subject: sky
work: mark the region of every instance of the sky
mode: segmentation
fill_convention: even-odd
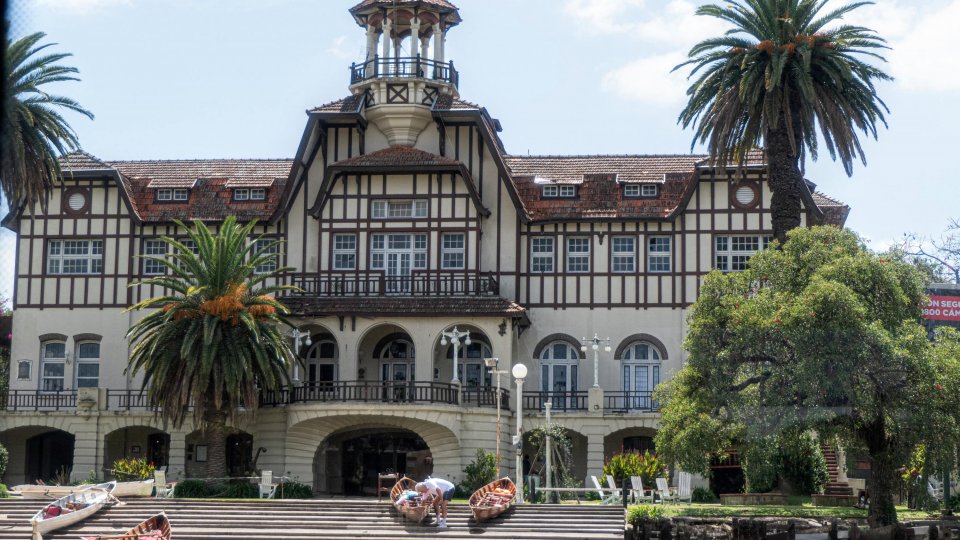
[[[93,121],[72,113],[67,115],[85,150],[102,159],[293,158],[306,121],[305,109],[348,96],[350,62],[363,60],[366,35],[347,12],[355,0],[12,0],[9,16],[14,37],[42,30],[56,50],[74,54],[64,62],[79,68],[82,82],[64,83],[54,89],[74,98],[97,116]],[[692,133],[677,124],[687,85],[684,73],[670,73],[697,40],[721,34],[726,28],[722,21],[695,15],[698,0],[455,0],[464,21],[448,33],[446,52],[460,73],[460,97],[485,107],[502,122],[505,147],[512,154],[673,154],[690,152]],[[846,225],[866,238],[874,249],[883,250],[908,232],[937,237],[960,212],[957,170],[948,163],[958,141],[953,130],[960,122],[960,55],[952,54],[955,21],[960,19],[960,0],[877,0],[876,5],[856,9],[844,21],[875,29],[890,42],[887,68],[896,81],[879,85],[880,96],[890,108],[889,129],[882,130],[877,141],[864,136],[867,166],[857,163],[851,178],[825,153],[807,167],[807,176],[825,193],[853,207]],[[14,250],[10,232],[0,234],[0,295],[11,295]]]

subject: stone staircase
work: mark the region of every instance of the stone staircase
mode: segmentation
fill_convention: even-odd
[[[47,534],[45,540],[75,540],[82,535],[116,535],[161,510],[166,512],[171,521],[174,540],[204,540],[214,538],[234,540],[293,540],[345,538],[371,540],[465,538],[504,539],[585,539],[610,540],[623,538],[624,516],[622,507],[591,505],[522,505],[491,521],[475,524],[468,506],[460,504],[450,505],[447,529],[438,529],[432,519],[421,525],[405,521],[388,503],[362,499],[338,499],[291,501],[239,501],[235,502],[167,499],[126,499],[126,504],[105,508],[83,523]],[[29,518],[44,505],[44,500],[0,499],[0,540],[25,540],[30,538]]]
[[[827,466],[829,479],[824,490],[824,495],[837,496],[853,496],[853,489],[845,482],[839,481],[839,466],[837,453],[832,445],[824,444],[821,447]]]

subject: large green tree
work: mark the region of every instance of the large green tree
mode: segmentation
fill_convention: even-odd
[[[51,83],[78,81],[76,68],[57,64],[71,55],[67,53],[46,54],[45,50],[55,44],[39,44],[46,34],[35,33],[14,41],[9,38],[6,42],[2,103],[3,118],[0,128],[0,186],[11,210],[21,204],[31,208],[39,202],[44,208],[51,189],[60,176],[58,156],[80,147],[77,136],[60,112],[66,110],[73,111],[92,119],[94,115],[70,98],[49,93],[46,89]]]
[[[849,176],[855,159],[866,162],[857,131],[876,137],[878,124],[886,125],[884,102],[878,97],[874,83],[891,78],[869,61],[884,61],[876,51],[885,48],[885,41],[865,27],[838,23],[843,16],[870,2],[857,2],[829,11],[823,10],[829,0],[731,0],[723,5],[702,5],[697,13],[730,22],[733,26],[725,35],[703,40],[690,50],[688,60],[674,69],[692,66],[688,103],[678,118],[684,127],[693,126],[695,133],[693,144],[705,143],[717,166],[743,165],[751,149],[763,147],[769,164],[769,184],[773,194],[771,208],[775,236],[782,241],[787,231],[800,225],[805,155],[817,159],[819,134],[833,159],[839,158]]]
[[[195,424],[204,430],[208,446],[207,476],[214,478],[226,476],[225,446],[228,420],[235,425],[239,409],[254,411],[258,404],[259,390],[275,390],[286,381],[287,368],[296,359],[290,341],[282,332],[288,310],[272,295],[293,287],[270,285],[284,268],[269,272],[256,273],[257,266],[276,265],[277,254],[269,252],[278,244],[273,243],[254,253],[255,240],[251,236],[255,221],[242,226],[229,216],[215,233],[198,220],[188,233],[197,251],[170,237],[162,238],[173,250],[168,257],[148,256],[166,266],[166,273],[136,284],[162,286],[167,293],[133,305],[130,310],[153,310],[128,330],[128,339],[134,342],[128,370],[135,375],[143,373],[142,385],[150,404],[157,407],[161,416],[179,428],[192,414]]]
[[[897,468],[906,463],[914,448],[958,423],[960,412],[940,394],[956,396],[960,373],[956,362],[948,362],[944,342],[931,345],[920,321],[920,310],[925,301],[923,277],[914,266],[902,260],[874,255],[854,233],[829,226],[792,230],[782,248],[763,251],[752,258],[746,272],[726,274],[715,272],[705,278],[698,300],[692,307],[685,347],[689,352],[688,362],[678,375],[658,389],[658,398],[665,403],[656,443],[659,452],[688,470],[707,472],[707,456],[738,446],[743,452],[779,433],[815,430],[823,438],[838,436],[848,448],[867,453],[871,463],[869,519],[872,525],[888,525],[897,519],[892,497],[897,480]]]

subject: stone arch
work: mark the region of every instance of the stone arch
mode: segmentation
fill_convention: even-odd
[[[227,456],[227,462],[228,474],[235,476],[244,476],[251,472],[253,457],[253,444],[254,438],[252,434],[246,430],[227,425],[225,448]],[[206,477],[207,465],[204,455],[208,452],[206,439],[200,430],[195,430],[185,435],[186,454],[184,462],[186,477],[191,478]],[[239,449],[230,447],[236,446],[236,437],[242,437],[242,444]]]
[[[625,338],[616,349],[614,357],[617,360],[621,360],[624,352],[630,345],[639,341],[647,342],[655,346],[660,354],[662,361],[668,360],[668,352],[666,346],[657,337],[644,333],[636,333]]]
[[[604,438],[604,457],[606,459],[615,454],[622,452],[638,451],[641,452],[648,451],[652,454],[656,454],[653,438],[657,431],[654,427],[642,426],[623,427],[614,431],[609,432]]]
[[[170,434],[155,423],[145,422],[141,419],[126,419],[121,425],[103,435],[103,466],[105,470],[111,468],[115,460],[122,458],[145,458],[157,468],[167,467],[169,463]]]
[[[572,443],[572,466],[570,471],[571,477],[577,480],[583,480],[587,474],[588,452],[588,436],[575,421],[568,421],[560,416],[552,418],[552,423],[557,424],[565,429]],[[543,418],[525,430],[524,434],[523,451],[524,456],[532,456],[536,450],[529,440],[530,430],[545,423]],[[530,463],[532,474],[544,475],[543,469],[544,463],[531,459]]]
[[[369,427],[398,428],[412,431],[422,438],[430,449],[435,474],[447,477],[460,476],[462,471],[459,436],[448,427],[460,424],[454,414],[447,415],[433,411],[419,411],[402,414],[391,414],[387,411],[359,411],[305,411],[301,414],[293,414],[289,417],[285,448],[285,463],[289,474],[312,484],[314,461],[318,447],[333,434],[350,428],[358,429]]]
[[[568,334],[559,333],[555,333],[547,336],[540,340],[534,349],[533,355],[533,359],[539,359],[544,348],[551,343],[558,341],[564,342],[572,346],[579,355],[580,360],[586,359],[586,355],[584,351],[581,350],[582,343],[578,340]]]
[[[484,354],[480,353],[478,357],[470,358],[471,354],[482,350],[482,345],[486,345],[489,350],[489,357],[497,357],[497,352],[493,346],[493,342],[484,330],[475,323],[467,322],[460,322],[453,324],[446,324],[436,332],[432,345],[432,364],[438,379],[431,374],[431,380],[439,380],[439,382],[447,382],[451,380],[453,375],[452,357],[453,345],[448,339],[447,345],[441,345],[442,332],[449,332],[455,328],[462,332],[470,331],[471,344],[469,347],[462,344],[466,340],[460,339],[461,344],[458,350],[458,369],[461,373],[457,375],[463,385],[472,386],[467,381],[480,378],[474,386],[491,386],[485,382],[491,381],[487,368],[482,367]],[[463,365],[468,362],[480,366],[478,372],[476,367],[469,369],[470,373],[464,372]]]
[[[380,371],[387,365],[381,360],[381,354],[389,344],[402,341],[407,343],[405,357],[398,356],[396,362],[400,364],[406,364],[406,367],[396,368],[392,365],[387,372],[391,381],[395,375],[400,380],[410,380],[410,372],[415,370],[416,356],[428,353],[419,349],[411,332],[402,325],[392,322],[385,322],[372,326],[364,331],[358,340],[356,349],[357,367],[356,379],[374,381],[382,379],[384,372]],[[426,374],[416,373],[416,380],[429,380]],[[398,369],[406,370],[406,373],[394,372]]]
[[[72,432],[40,422],[28,420],[15,427],[10,427],[0,433],[0,443],[9,451],[9,461],[3,482],[11,485],[34,482],[40,480],[47,482],[65,472],[69,475],[74,467],[74,458],[77,436]]]

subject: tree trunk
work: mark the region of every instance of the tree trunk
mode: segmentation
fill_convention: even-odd
[[[768,161],[768,169],[769,185],[772,192],[771,208],[772,222],[775,238],[784,243],[788,231],[800,226],[801,220],[801,198],[803,178],[799,168],[798,158],[790,143],[789,135],[785,120],[781,118],[780,124],[776,129],[768,131],[765,138]]]
[[[205,427],[204,431],[205,439],[208,445],[206,478],[225,478],[227,474],[226,453],[226,413],[215,409],[211,403],[204,414]]]
[[[868,443],[871,465],[871,472],[867,484],[867,489],[870,499],[868,522],[871,528],[886,526],[895,524],[897,519],[893,496],[898,472],[894,457],[894,451],[887,436],[883,420],[878,418],[867,432]]]

